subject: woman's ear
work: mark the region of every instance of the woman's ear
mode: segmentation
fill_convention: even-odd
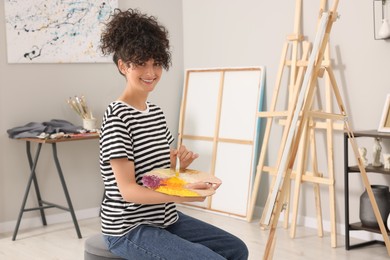
[[[124,75],[125,75],[127,70],[127,66],[125,62],[122,61],[124,60],[119,59],[118,62],[118,68],[121,74]]]

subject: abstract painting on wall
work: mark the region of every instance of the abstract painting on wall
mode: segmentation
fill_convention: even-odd
[[[6,36],[7,34],[7,54],[9,63],[86,63],[109,62],[112,58],[103,56],[99,48],[100,35],[105,23],[118,5],[118,0],[31,0],[27,1],[21,0],[5,0]]]

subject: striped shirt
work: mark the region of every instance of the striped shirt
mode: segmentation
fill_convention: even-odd
[[[152,225],[158,227],[165,227],[175,222],[178,218],[175,205],[174,203],[167,203],[148,205],[132,203],[124,200],[120,193],[110,164],[110,160],[120,158],[125,158],[134,162],[136,182],[142,186],[142,176],[146,173],[156,168],[170,168],[170,145],[174,140],[169,130],[162,110],[157,106],[148,102],[146,104],[148,108],[144,111],[140,111],[120,101],[114,101],[107,108],[104,115],[101,129],[100,144],[100,164],[101,174],[105,188],[105,194],[101,209],[102,234],[116,236],[122,236],[134,228],[142,224]]]

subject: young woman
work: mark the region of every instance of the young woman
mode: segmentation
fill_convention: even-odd
[[[156,18],[131,9],[124,11],[116,9],[101,38],[103,54],[113,54],[113,59],[119,71],[126,78],[126,87],[117,100],[112,102],[107,108],[102,122],[100,142],[100,168],[105,187],[105,197],[102,203],[101,210],[102,233],[111,252],[125,259],[158,259],[177,260],[247,259],[248,253],[246,245],[238,238],[220,229],[186,215],[176,210],[175,203],[195,201],[203,201],[205,197],[189,198],[168,195],[143,187],[142,178],[145,173],[157,168],[175,168],[176,157],[180,158],[180,165],[183,170],[199,156],[182,146],[178,150],[170,148],[173,138],[167,126],[164,114],[160,107],[147,101],[148,96],[155,88],[161,77],[163,69],[168,70],[171,60],[167,30],[157,22]],[[207,183],[203,188],[210,188]]]

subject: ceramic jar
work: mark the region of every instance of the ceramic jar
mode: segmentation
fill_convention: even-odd
[[[386,224],[390,211],[390,198],[389,187],[384,185],[371,185],[372,190],[380,212],[382,219]],[[373,211],[368,195],[367,190],[360,196],[360,206],[359,215],[361,223],[365,226],[370,227],[374,227],[372,228],[379,227]]]
[[[387,219],[387,227],[390,231],[390,213]]]

